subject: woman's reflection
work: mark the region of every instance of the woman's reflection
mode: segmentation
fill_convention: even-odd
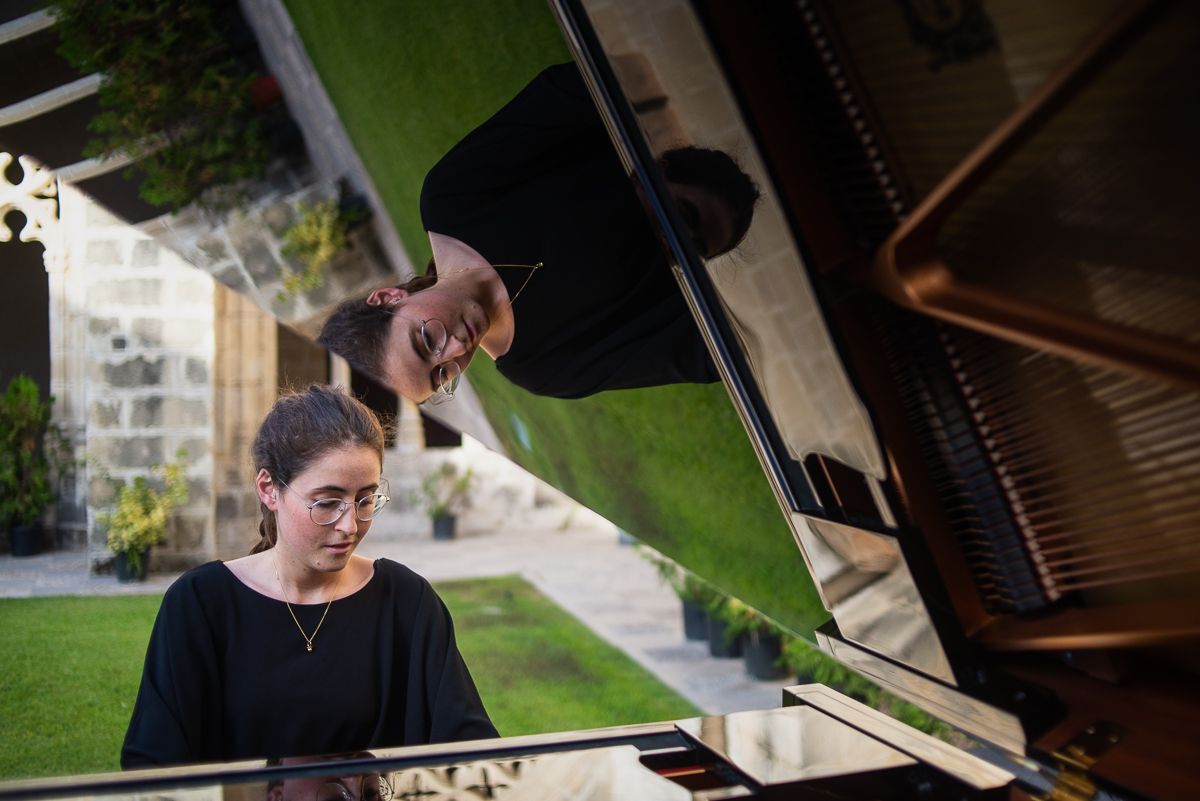
[[[453,148],[428,174],[420,201],[435,265],[427,275],[341,304],[327,322],[318,340],[361,371],[384,380],[396,392],[414,401],[449,397],[478,347],[484,350],[508,379],[536,394],[574,399],[610,389],[717,380],[715,368],[669,269],[663,249],[574,64],[547,68],[507,105]],[[710,258],[735,248],[748,229],[759,190],[724,152],[689,147],[665,152],[660,161],[670,191],[700,252]]]
[[[387,778],[380,771],[366,771],[358,773],[347,773],[339,775],[307,775],[270,781],[267,786],[267,801],[389,801],[393,796],[393,789]],[[373,758],[373,754],[366,752],[319,759],[311,758],[286,758],[279,760],[269,760],[268,764],[288,766],[310,763],[323,760]]]

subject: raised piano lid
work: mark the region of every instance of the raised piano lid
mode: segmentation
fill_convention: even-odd
[[[937,31],[915,4],[901,4],[915,27],[906,32],[897,7],[887,30],[912,41],[882,40],[875,16],[834,3],[736,4],[679,1],[555,0],[552,4],[627,167],[641,186],[677,263],[677,274],[825,606],[835,618],[817,633],[822,646],[849,665],[970,732],[1015,753],[1062,748],[1111,716],[1135,727],[1111,738],[1131,750],[1101,755],[1095,772],[1153,797],[1186,797],[1197,749],[1179,709],[1199,709],[1194,685],[1197,595],[1196,495],[1197,281],[1157,257],[1146,274],[1156,279],[1154,301],[1116,307],[1131,283],[1098,287],[1094,310],[1075,298],[1037,297],[1035,276],[1013,290],[998,277],[938,262],[921,252],[945,219],[975,200],[963,187],[985,186],[1028,141],[1066,164],[1085,157],[1091,194],[1076,206],[1054,203],[1053,178],[1038,204],[1099,231],[1103,211],[1154,220],[1153,203],[1136,200],[1101,209],[1086,204],[1143,167],[1102,164],[1103,148],[1046,147],[1036,139],[1063,108],[1083,119],[1128,94],[1083,86],[1136,86],[1142,57],[1160,73],[1195,63],[1196,13],[1187,3],[1092,4],[1041,15],[1034,5],[996,4],[997,35],[980,4],[963,4],[958,29]],[[1128,534],[1157,536],[1144,555],[1122,545],[1135,566],[1149,560],[1169,578],[1159,593],[1122,608],[1122,582],[1093,612],[1062,604],[1040,617],[1024,606],[1006,614],[980,605],[985,591],[947,553],[945,535],[929,520],[955,513],[938,502],[917,452],[908,418],[886,407],[898,390],[879,391],[882,359],[866,355],[886,346],[871,339],[901,315],[862,287],[930,317],[966,327],[967,355],[1015,352],[1014,361],[1067,359],[1063,373],[1085,372],[1097,405],[1129,410],[1128,420],[1152,420],[1154,438],[1144,446],[1133,482],[1152,482],[1157,463],[1166,480],[1163,492],[1147,491],[1146,526],[1130,523],[1128,504],[1120,508]],[[831,156],[786,108],[810,98],[787,84],[788,37],[803,28],[830,94],[854,87],[827,22],[830,16],[881,52],[907,48],[909,61],[970,61],[972,47],[989,57],[965,68],[996,91],[964,107],[976,84],[963,80],[944,115],[962,121],[946,148],[896,180],[882,156],[874,157],[894,218],[854,227],[844,207],[818,195],[831,179],[809,162]],[[689,242],[654,157],[681,140],[732,151],[765,190],[748,241],[736,264],[704,262]],[[894,126],[922,127],[904,116],[902,78],[873,68]],[[1080,570],[1084,589],[1094,560],[1115,561],[1103,548],[1056,555],[1068,568],[1033,566],[1033,573]],[[851,103],[843,121],[866,149],[888,149],[888,142],[870,138],[872,109]],[[1200,136],[1194,109],[1171,116],[1161,93],[1144,102],[1149,125],[1169,119]],[[1099,477],[1073,505],[1129,497],[1098,465]],[[1020,495],[1008,494],[1000,468],[996,485],[1017,527],[1030,527]],[[1150,252],[1186,233],[1172,207]],[[1066,222],[1054,234],[1077,252],[1092,253]],[[1026,60],[994,46],[998,34],[1029,48]],[[1111,677],[1124,674],[1137,700],[1120,702]],[[913,208],[933,232],[911,224],[883,242]],[[962,432],[934,431],[932,436],[988,438],[969,424]],[[1165,657],[1145,670],[1125,670],[1144,655]],[[794,26],[772,38],[769,25],[780,18]],[[1197,178],[1191,156],[1172,162]],[[1153,304],[1171,312],[1157,329]],[[1190,409],[1183,423],[1160,410]],[[945,335],[952,365],[957,328]],[[736,592],[717,569],[706,576]],[[1112,658],[1099,649],[1115,645],[1126,650]],[[1102,248],[1123,252],[1116,234]],[[1071,394],[1069,381],[1046,390]],[[1056,29],[1045,41],[1029,31]],[[904,350],[903,334],[885,347]],[[1138,394],[1159,405],[1139,408]],[[874,327],[873,309],[889,317]],[[1093,513],[1094,526],[1115,525]],[[1175,499],[1186,486],[1192,502]],[[1134,443],[1128,431],[1113,441]]]
[[[833,613],[845,637],[953,687],[958,682],[925,604],[894,537],[895,518],[884,486],[887,476],[883,452],[869,416],[844,367],[801,253],[789,231],[786,215],[696,14],[687,3],[618,3],[581,1],[556,3],[563,28],[628,169],[641,184],[677,263],[677,276],[710,347],[826,609]],[[737,256],[704,261],[681,231],[686,231],[655,162],[658,153],[681,140],[734,153],[763,190],[747,240]],[[827,478],[812,473],[836,462],[854,470],[864,502],[856,525],[847,525],[817,489]],[[639,102],[638,93],[661,84],[667,105]],[[736,592],[719,574],[705,577]],[[656,46],[668,28],[672,46]]]

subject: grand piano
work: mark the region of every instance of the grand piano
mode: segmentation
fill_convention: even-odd
[[[422,798],[586,799],[867,798],[988,799],[1195,798],[1200,784],[1200,394],[1200,271],[1196,265],[1200,121],[1200,6],[1186,2],[1104,2],[768,0],[551,0],[562,32],[671,256],[673,269],[828,617],[811,636],[838,661],[969,735],[976,746],[965,750],[927,736],[818,684],[787,688],[778,708],[696,719],[266,764],[254,762],[0,784],[0,797]],[[733,265],[702,260],[656,166],[658,152],[688,142],[731,151],[765,189],[750,236]]]

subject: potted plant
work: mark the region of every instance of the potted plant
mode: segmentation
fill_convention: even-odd
[[[711,585],[683,568],[675,562],[646,548],[643,553],[644,557],[654,565],[660,576],[672,589],[680,600],[682,608],[684,635],[687,640],[705,640],[708,636],[708,609],[720,599],[720,593]]]
[[[469,504],[469,494],[474,478],[473,472],[469,468],[461,472],[455,464],[447,461],[441,463],[423,477],[415,499],[424,509],[433,522],[433,535],[435,540],[451,540],[455,538],[457,514]]]
[[[283,233],[282,255],[300,263],[303,269],[298,272],[288,271],[283,280],[283,287],[277,294],[277,300],[282,302],[293,296],[320,288],[324,283],[327,266],[348,246],[347,234],[353,226],[370,216],[361,198],[350,198],[339,201],[331,198],[312,205],[301,203],[298,208],[300,218]]]
[[[162,476],[163,489],[155,488],[145,476],[139,476],[119,489],[115,511],[101,517],[101,522],[108,525],[107,547],[115,553],[115,566],[119,581],[144,581],[150,548],[164,539],[168,519],[175,508],[187,501],[188,491],[183,472],[186,453],[182,449],[177,453],[175,463],[151,466],[151,474]]]
[[[62,458],[67,451],[66,439],[50,420],[53,396],[43,402],[36,382],[21,373],[10,381],[0,401],[0,520],[9,531],[11,548],[14,556],[32,556],[40,552],[43,536],[41,518],[45,510],[56,498],[53,476],[70,462]]]

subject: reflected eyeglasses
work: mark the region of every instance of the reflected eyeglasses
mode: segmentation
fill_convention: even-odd
[[[450,360],[439,364],[435,367],[433,377],[436,390],[425,402],[437,406],[452,399],[462,376],[462,370],[456,361]],[[429,358],[437,358],[444,350],[449,338],[448,330],[441,321],[432,318],[420,320],[419,334],[421,343]]]
[[[361,522],[367,522],[373,519],[391,499],[386,493],[390,489],[387,480],[383,479],[379,488],[383,491],[368,495],[354,502],[350,502],[332,498],[316,500],[303,506],[308,509],[310,518],[315,524],[324,526],[335,524],[351,506],[355,506],[355,518]],[[272,479],[290,490],[290,486],[279,479]]]

